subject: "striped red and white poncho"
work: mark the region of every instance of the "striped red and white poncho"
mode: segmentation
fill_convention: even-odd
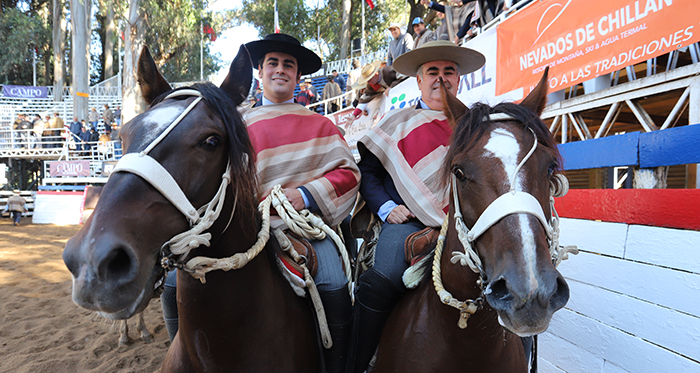
[[[332,227],[339,224],[350,212],[354,204],[359,187],[360,173],[345,139],[330,120],[295,103],[286,103],[255,107],[243,113],[256,157],[257,174],[259,179],[259,200],[264,199],[275,185],[280,184],[284,188],[296,188],[302,186],[308,190],[320,208],[323,220]],[[272,223],[275,228],[281,225],[281,219]]]
[[[399,194],[410,211],[426,226],[440,226],[449,208],[448,190],[442,186],[440,178],[444,158],[447,152],[452,131],[442,111],[407,108],[386,113],[383,119],[359,140],[371,152],[378,158],[393,180]]]

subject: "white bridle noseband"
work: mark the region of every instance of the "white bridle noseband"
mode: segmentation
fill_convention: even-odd
[[[550,254],[555,261],[558,243],[558,217],[554,208],[554,198],[550,195],[550,205],[552,212],[551,224],[546,217],[538,200],[529,193],[515,190],[515,184],[518,173],[537,148],[538,140],[533,130],[529,128],[534,138],[533,146],[527,154],[518,165],[512,177],[510,191],[496,198],[484,211],[478,218],[471,230],[466,227],[461,211],[456,183],[456,175],[452,175],[451,188],[453,192],[454,214],[455,226],[460,241],[465,249],[464,253],[457,251],[452,253],[451,263],[459,263],[464,266],[468,266],[476,273],[483,273],[480,258],[471,244],[482,235],[492,226],[508,215],[525,213],[535,216],[542,225],[548,237]],[[490,121],[515,120],[510,115],[500,113],[490,115]],[[556,240],[553,239],[556,231]]]
[[[158,161],[147,154],[162,141],[203,98],[200,92],[190,89],[184,89],[172,93],[163,100],[175,97],[184,96],[195,96],[196,98],[168,127],[141,152],[125,154],[118,162],[113,173],[124,172],[135,174],[147,181],[172,203],[187,219],[191,228],[186,231],[175,236],[164,244],[161,251],[175,255],[185,256],[193,249],[202,245],[210,246],[211,233],[202,233],[211,227],[219,216],[223,207],[227,187],[231,181],[230,170],[230,160],[227,166],[218,190],[210,202],[197,209],[193,206],[172,176]],[[164,258],[164,265],[173,265],[172,259]]]
[[[537,137],[532,129],[528,128],[534,137],[534,144],[530,150],[517,166],[512,177],[510,190],[493,201],[477,219],[471,230],[466,227],[461,211],[457,189],[456,175],[452,173],[451,186],[453,194],[455,228],[465,252],[454,251],[450,260],[454,265],[458,262],[463,266],[467,266],[475,273],[481,275],[477,282],[483,291],[484,285],[482,264],[477,252],[472,244],[492,226],[508,215],[525,213],[535,216],[544,228],[548,238],[550,256],[555,267],[571,253],[578,254],[577,246],[559,247],[559,217],[554,207],[554,197],[560,197],[568,193],[568,181],[564,175],[557,173],[550,182],[550,198],[551,220],[547,219],[538,200],[529,193],[515,190],[515,182],[519,171],[536,150],[538,144]],[[432,276],[435,289],[442,303],[460,310],[458,326],[463,329],[467,327],[467,319],[482,307],[483,297],[473,300],[460,301],[454,298],[451,293],[444,288],[441,277],[440,260],[444,243],[447,233],[449,217],[446,217],[441,230],[433,259]],[[489,121],[516,120],[511,116],[504,113],[494,113],[483,120]]]

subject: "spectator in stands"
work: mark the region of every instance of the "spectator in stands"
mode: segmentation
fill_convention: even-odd
[[[359,59],[354,59],[351,64],[352,70],[348,73],[346,89],[346,92],[351,92],[351,94],[347,96],[346,106],[356,106],[355,100],[357,99],[358,92],[353,87],[353,86],[360,76],[361,72]]]
[[[314,87],[312,79],[308,78],[304,81],[307,83],[307,90],[309,90],[311,95],[313,96],[312,99],[311,103],[314,103],[318,101],[318,96],[319,98],[315,85]]]
[[[42,148],[43,146],[41,145],[43,132],[46,125],[46,123],[42,120],[40,115],[36,113],[33,123],[33,127],[34,135],[36,139],[35,148]]]
[[[308,106],[311,102],[311,101],[308,89],[307,91],[307,86],[305,82],[301,82],[299,85],[300,89],[296,97],[296,102],[304,106]]]
[[[479,17],[478,4],[476,0],[468,0],[465,2],[454,0],[450,1],[451,5],[447,6],[442,5],[430,0],[421,0],[421,4],[428,5],[428,7],[442,13],[450,13],[450,17],[446,19],[443,19],[443,25],[445,25],[442,29],[438,28],[439,33],[436,38],[439,40],[451,40],[457,43],[466,36],[472,37],[474,34],[472,28]],[[447,19],[453,20],[449,26],[447,23]],[[446,38],[443,32],[447,33]]]
[[[95,143],[99,141],[99,134],[94,128],[90,128],[90,140],[88,140],[92,143]]]
[[[343,94],[338,84],[334,80],[333,75],[327,77],[328,81],[325,85],[323,89],[322,96],[322,100],[326,100]],[[337,111],[340,106],[340,97],[339,99],[330,101],[331,102],[326,103],[326,111],[329,113],[333,113]]]
[[[58,112],[54,112],[54,117],[48,120],[47,127],[51,129],[50,134],[51,138],[49,140],[51,143],[49,147],[52,148],[57,148],[62,146],[61,141],[61,132],[64,127],[64,123],[60,116]]]
[[[398,76],[395,70],[390,66],[381,67],[382,61],[376,61],[363,67],[360,76],[353,87],[355,90],[365,90],[359,98],[357,107],[353,113],[356,119],[362,114],[367,115],[366,107],[368,103],[378,96],[386,92],[390,88],[395,86],[407,78],[406,76]]]
[[[111,126],[114,120],[114,115],[107,104],[104,104],[104,109],[102,113],[102,117],[104,122],[105,129],[110,128],[111,130]]]
[[[70,123],[69,130],[73,135],[79,136],[81,132],[81,129],[82,125],[77,116],[74,116],[73,120],[74,121]]]
[[[114,112],[114,121],[117,125],[117,127],[121,126],[121,110],[120,106],[117,106]]]
[[[20,220],[23,212],[28,211],[26,207],[26,202],[23,197],[19,196],[19,190],[14,190],[13,195],[8,198],[7,203],[7,209],[11,214],[13,221],[13,226],[19,226]]]
[[[345,92],[346,90],[346,83],[345,79],[341,76],[339,76],[337,70],[333,69],[332,72],[333,77],[333,81],[337,83],[339,86],[341,90],[341,92]]]
[[[414,40],[414,49],[419,47],[429,41],[437,40],[436,39],[434,32],[426,28],[423,19],[420,17],[416,17],[412,23],[413,29],[416,36]]]
[[[82,155],[84,156],[88,155],[87,151],[89,151],[91,147],[89,143],[90,139],[90,132],[87,131],[87,127],[83,126],[82,128],[81,126],[81,134],[79,135],[80,141],[81,139],[80,145],[81,145],[79,149],[77,147],[77,150],[81,150],[83,151]]]
[[[93,128],[97,128],[98,120],[99,120],[99,116],[95,108],[91,108],[91,110],[88,115],[88,119],[90,123]]]
[[[391,34],[394,39],[390,42],[387,60],[387,65],[392,65],[394,60],[401,55],[413,49],[414,44],[413,39],[411,35],[407,33],[402,34],[400,25],[397,23],[393,23],[388,27]]]

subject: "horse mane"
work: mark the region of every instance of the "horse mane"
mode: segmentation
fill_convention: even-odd
[[[255,154],[247,131],[247,127],[232,99],[228,94],[210,82],[194,83],[188,87],[181,87],[162,94],[155,98],[150,106],[154,106],[162,101],[172,92],[185,89],[193,89],[198,91],[202,94],[204,102],[211,111],[222,120],[226,130],[231,168],[231,187],[239,196],[243,196],[247,193],[253,195],[257,188],[257,175],[255,165]],[[248,210],[257,211],[255,198],[238,198],[239,206]],[[173,99],[187,99],[185,95]]]
[[[468,110],[453,131],[449,149],[444,160],[442,180],[448,186],[454,160],[469,150],[484,134],[492,122],[483,119],[494,113],[503,113],[509,115],[526,128],[532,129],[537,137],[538,141],[555,159],[555,171],[561,171],[563,162],[554,138],[537,113],[526,107],[518,104],[504,102],[492,107],[483,103],[478,103]]]

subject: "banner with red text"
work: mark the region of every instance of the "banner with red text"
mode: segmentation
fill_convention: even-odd
[[[550,66],[550,90],[555,91],[604,75],[700,41],[700,20],[697,0],[542,0],[526,8],[498,25],[498,62],[496,91],[498,95],[524,87],[524,95],[528,94],[537,82],[546,66]]]
[[[90,177],[90,161],[84,160],[79,161],[58,161],[50,162],[49,167],[49,171],[50,177]]]

